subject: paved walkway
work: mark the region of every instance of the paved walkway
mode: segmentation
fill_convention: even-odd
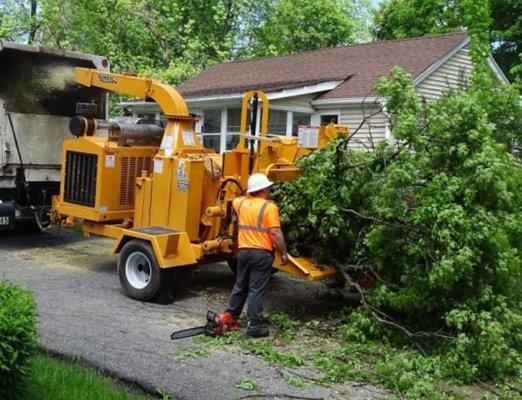
[[[185,348],[193,346],[191,339],[172,342],[169,335],[172,331],[202,324],[206,309],[223,309],[233,282],[226,265],[205,266],[189,283],[185,294],[173,304],[163,305],[137,302],[122,295],[115,271],[116,259],[108,255],[112,241],[105,239],[84,239],[80,234],[64,231],[58,233],[38,234],[0,234],[0,279],[8,279],[25,285],[36,292],[39,316],[39,331],[41,343],[53,352],[78,357],[123,379],[134,382],[146,389],[153,391],[160,389],[186,400],[236,399],[253,393],[236,388],[235,383],[250,378],[260,385],[260,394],[279,393],[305,398],[336,399],[370,399],[387,397],[383,392],[372,387],[332,388],[315,387],[300,389],[287,385],[278,370],[261,359],[225,349],[212,349],[211,356],[177,361],[175,356]],[[302,282],[278,275],[271,283],[268,296],[271,304],[299,304],[313,311],[325,306],[316,298],[322,289],[321,285]]]

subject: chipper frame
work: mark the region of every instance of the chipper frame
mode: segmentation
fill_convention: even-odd
[[[118,272],[124,293],[135,300],[151,300],[172,282],[172,272],[184,267],[219,261],[234,261],[237,249],[237,223],[232,210],[232,199],[244,193],[248,177],[254,172],[264,172],[271,180],[284,181],[295,179],[300,172],[294,161],[342,135],[349,135],[348,127],[337,125],[309,128],[298,138],[269,135],[267,131],[269,106],[268,97],[261,91],[247,92],[242,103],[241,132],[237,148],[224,154],[216,154],[213,150],[204,148],[194,129],[196,118],[190,115],[183,99],[174,88],[152,79],[109,73],[92,69],[76,68],[76,82],[87,87],[94,87],[154,100],[161,108],[167,120],[165,128],[149,124],[135,125],[112,123],[79,116],[71,119],[71,131],[78,136],[63,144],[61,194],[53,199],[54,217],[70,223],[80,219],[86,235],[92,234],[115,238],[114,253],[118,255]],[[277,255],[273,268],[310,280],[319,280],[337,276],[337,270],[331,266],[315,264],[312,260],[292,257],[285,266]],[[260,130],[256,132],[257,112],[260,112]]]

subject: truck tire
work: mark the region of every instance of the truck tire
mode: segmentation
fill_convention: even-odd
[[[131,240],[124,245],[119,255],[117,269],[120,282],[124,294],[130,298],[142,301],[151,301],[160,296],[162,291],[169,282],[170,271],[160,269],[152,248],[150,244],[141,240]]]

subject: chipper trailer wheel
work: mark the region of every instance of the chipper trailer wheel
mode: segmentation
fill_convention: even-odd
[[[166,290],[171,283],[172,271],[163,269],[160,269],[152,248],[150,244],[144,241],[138,240],[131,240],[124,245],[119,255],[118,262],[118,274],[121,286],[125,295],[133,299],[144,301],[154,300]]]

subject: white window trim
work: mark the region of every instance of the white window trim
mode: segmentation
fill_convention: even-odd
[[[286,136],[292,136],[293,118],[293,111],[287,111],[287,117],[286,132]]]
[[[220,153],[227,152],[226,147],[227,137],[236,135],[240,132],[227,132],[228,118],[228,110],[236,107],[225,107],[221,108],[216,108],[198,109],[196,113],[202,118],[196,123],[196,131],[200,134],[202,138],[206,136],[220,136]],[[321,113],[330,114],[339,114],[338,118],[340,119],[340,110],[330,111],[326,111],[319,113],[314,113],[309,110],[299,109],[294,108],[285,110],[278,107],[271,107],[273,110],[286,111],[286,131],[282,136],[292,137],[293,119],[294,113],[301,113],[310,115],[312,125],[314,125],[313,121],[315,115],[320,115]],[[220,124],[220,128],[219,132],[202,132],[205,118],[205,111],[209,110],[220,110],[221,114]],[[262,109],[257,115],[256,130],[259,135],[260,128]],[[257,140],[255,146],[257,150]],[[247,125],[247,130],[250,128]]]
[[[203,111],[199,109],[197,109],[192,111],[193,114],[196,115],[197,119],[195,125],[195,133],[201,135],[203,128],[203,120],[204,118]]]
[[[221,127],[220,134],[221,132],[220,139],[220,153],[224,153],[226,150],[226,137],[228,121],[228,109],[226,108],[222,108],[221,111]]]
[[[312,115],[311,124],[312,125],[314,125],[319,126],[321,122],[321,116],[324,115],[337,115],[339,125],[341,122],[341,110],[337,109],[333,110],[322,110]]]
[[[293,119],[293,114],[294,112],[302,114],[306,114],[310,115],[310,125],[314,125],[313,121],[314,119],[314,115],[316,115],[312,112],[304,112],[300,110],[293,110],[295,111],[291,112],[292,116],[292,118],[288,120],[290,121],[288,125],[287,123],[287,131],[286,136],[292,137]]]

